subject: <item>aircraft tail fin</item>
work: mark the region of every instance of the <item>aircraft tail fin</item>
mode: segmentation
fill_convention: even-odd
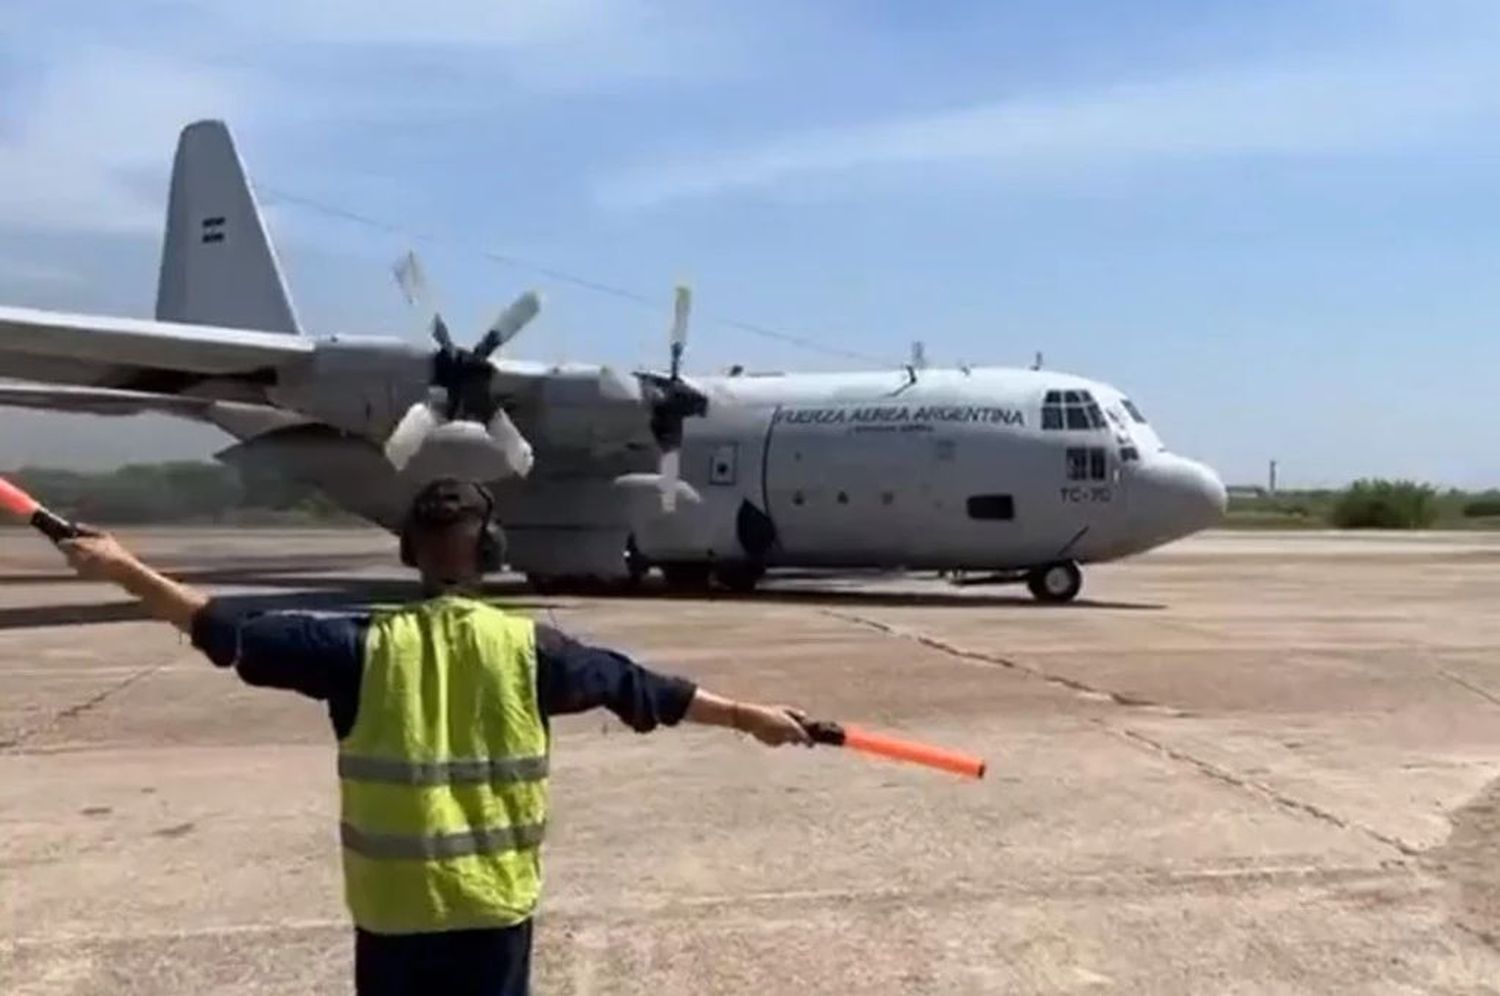
[[[300,334],[300,326],[253,193],[227,126],[222,121],[208,120],[191,123],[181,132],[174,162],[156,305],[157,320]]]

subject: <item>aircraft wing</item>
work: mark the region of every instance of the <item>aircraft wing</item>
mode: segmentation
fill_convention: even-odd
[[[315,351],[313,342],[294,335],[104,316],[86,315],[0,306],[0,376],[33,381],[174,394],[207,379],[256,385],[268,382],[273,372],[306,359]]]

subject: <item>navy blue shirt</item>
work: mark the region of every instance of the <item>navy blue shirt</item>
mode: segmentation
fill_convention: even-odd
[[[193,618],[191,642],[219,667],[231,667],[250,685],[287,689],[326,703],[335,734],[342,740],[354,727],[359,701],[369,616],[279,612],[253,615],[213,599]],[[410,996],[421,993],[442,993],[446,996],[528,996],[533,924],[528,920],[514,927],[405,935],[381,935],[357,929],[355,949],[356,992],[361,996]],[[680,722],[697,690],[692,682],[651,672],[615,651],[583,645],[549,626],[536,625],[538,699],[544,718],[605,707],[639,733]]]
[[[219,667],[233,667],[246,684],[290,690],[326,703],[336,735],[342,739],[352,730],[358,709],[368,615],[283,612],[249,615],[220,600],[213,600],[193,618],[192,643]],[[681,721],[696,690],[693,682],[652,672],[613,650],[585,645],[548,626],[536,624],[538,699],[544,718],[606,707],[628,726],[642,733]]]

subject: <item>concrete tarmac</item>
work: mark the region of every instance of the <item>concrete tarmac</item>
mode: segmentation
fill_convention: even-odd
[[[1014,589],[953,589],[928,577],[794,576],[753,598],[541,598],[502,582],[497,599],[728,695],[781,701],[988,756],[991,774],[980,783],[831,750],[767,750],[725,731],[685,727],[639,737],[602,712],[557,722],[547,900],[538,921],[538,994],[860,993],[1500,993],[1500,536],[1367,536],[1213,533],[1123,564],[1090,569],[1079,604],[1048,609]],[[0,993],[43,994],[298,994],[350,992],[351,935],[340,903],[332,735],[319,703],[243,686],[107,588],[69,580],[52,551],[25,532],[0,532]],[[128,534],[145,555],[218,592],[286,607],[405,595],[387,537],[365,532],[180,531]]]

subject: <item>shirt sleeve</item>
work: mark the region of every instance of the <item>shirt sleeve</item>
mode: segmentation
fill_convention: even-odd
[[[636,731],[646,733],[661,725],[674,726],[682,720],[697,689],[692,681],[651,671],[616,651],[585,645],[550,627],[537,624],[538,693],[543,711],[549,715],[579,713],[603,706]]]
[[[233,667],[241,679],[249,685],[289,690],[327,703],[336,732],[341,738],[351,731],[357,709],[367,620],[353,616],[315,615],[299,612],[258,613],[237,611],[223,600],[211,600],[192,620],[192,643],[218,667]]]

